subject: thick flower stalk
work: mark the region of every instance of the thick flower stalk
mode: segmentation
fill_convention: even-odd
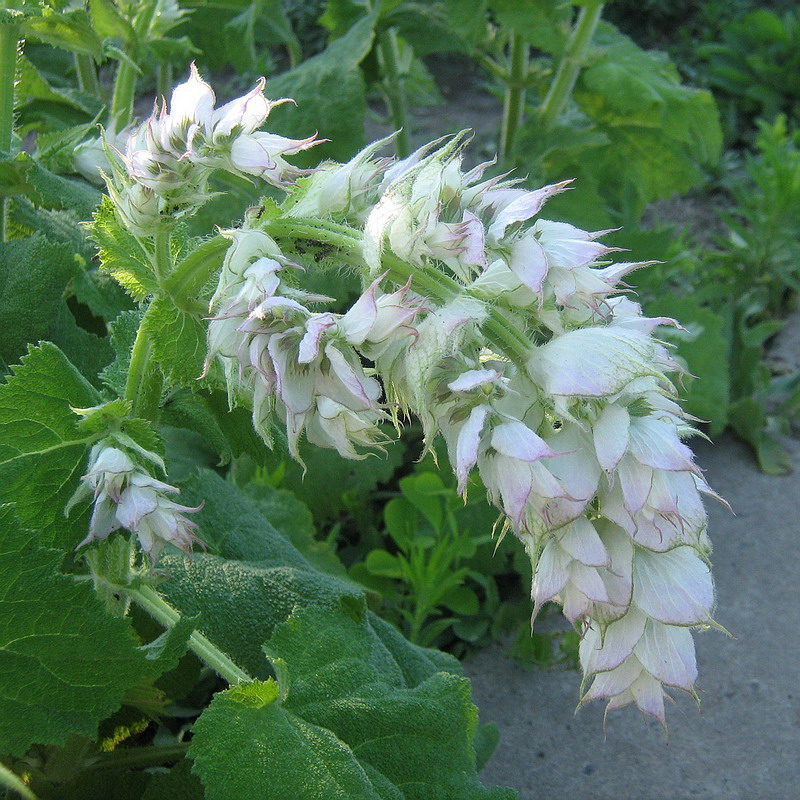
[[[112,440],[102,440],[91,449],[87,473],[81,478],[81,484],[67,506],[65,513],[82,500],[92,497],[93,505],[88,534],[79,547],[94,541],[106,539],[113,531],[124,528],[136,535],[143,550],[150,558],[152,563],[156,562],[164,546],[169,543],[188,553],[196,542],[202,543],[196,534],[198,525],[184,515],[198,511],[200,507],[188,507],[175,502],[168,497],[179,493],[179,489],[155,478],[134,460],[132,455]],[[151,463],[161,464],[161,458],[155,454],[140,450]]]

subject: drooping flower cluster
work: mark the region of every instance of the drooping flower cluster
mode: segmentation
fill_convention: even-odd
[[[298,268],[285,258],[272,238],[255,228],[229,232],[231,239],[212,306],[215,315],[209,325],[209,362],[217,356],[223,364],[231,397],[245,395],[251,399],[255,430],[271,444],[275,413],[284,423],[290,452],[299,459],[298,443],[302,433],[317,446],[336,449],[345,458],[364,457],[355,447],[376,447],[387,439],[378,425],[388,417],[381,403],[382,385],[362,366],[362,357],[374,360],[417,335],[412,325],[421,303],[405,286],[389,294],[380,291],[381,278],[372,282],[348,313],[312,312],[307,305],[331,300],[296,289],[282,279],[284,271]]]
[[[209,198],[207,180],[216,168],[238,175],[259,177],[280,188],[305,172],[290,165],[284,158],[318,144],[314,136],[298,141],[260,130],[272,108],[289,101],[282,99],[270,102],[263,94],[265,79],[260,79],[252,91],[218,108],[214,92],[192,64],[189,80],[173,89],[169,105],[156,106],[152,116],[129,134],[119,163],[112,159],[113,180],[109,179],[109,193],[114,201],[117,212],[131,231],[140,236],[151,235],[160,214],[167,212],[174,217],[192,212]]]
[[[114,531],[124,527],[136,535],[142,548],[154,564],[166,543],[170,543],[187,553],[191,552],[193,544],[200,541],[195,532],[199,526],[184,515],[198,511],[200,507],[188,507],[175,502],[168,497],[179,493],[179,489],[155,478],[135,461],[128,452],[113,441],[105,440],[95,445],[90,452],[88,469],[66,509],[67,514],[77,502],[92,497],[93,506],[88,535],[79,546],[87,544],[92,541],[105,539]],[[139,448],[137,451],[153,463],[164,466],[159,456]]]
[[[315,143],[255,132],[271,110],[259,84],[251,93],[215,111],[213,92],[193,70],[190,80],[175,90],[171,102],[128,139],[123,173],[110,188],[118,212],[132,230],[145,230],[154,214],[190,209],[204,197],[206,179],[214,167],[263,178],[290,191],[280,211],[225,234],[231,240],[211,303],[206,373],[220,363],[232,403],[243,401],[252,408],[254,427],[268,444],[282,425],[290,453],[299,460],[301,438],[354,459],[387,441],[380,424],[401,410],[420,417],[428,444],[441,434],[463,495],[475,470],[508,529],[522,541],[532,561],[534,614],[547,601],[557,601],[583,635],[580,654],[585,676],[584,701],[606,697],[610,709],[632,703],[663,721],[665,686],[693,692],[696,670],[691,628],[711,625],[714,597],[702,494],[713,495],[682,439],[693,433],[669,376],[680,368],[652,332],[673,320],[645,318],[620,281],[645,263],[609,262],[612,249],[599,241],[607,231],[590,232],[538,216],[548,199],[568,189],[568,181],[531,192],[503,176],[485,178],[489,162],[464,173],[460,166],[464,136],[433,142],[398,163],[376,156],[383,142],[374,143],[345,165],[328,162],[293,186],[286,180],[300,175],[281,158]],[[161,533],[146,544],[166,539],[189,546],[192,526],[161,493],[173,489],[129,469],[100,469],[93,463],[83,483],[97,498],[90,539],[107,535],[114,521],[151,532],[155,510],[173,522],[172,538]],[[361,262],[363,295],[345,314],[331,312],[328,299],[302,290],[302,269],[292,259],[295,239],[304,236],[331,249],[346,248],[347,263]],[[152,509],[136,517],[130,497],[147,488]]]
[[[289,215],[316,215],[363,226],[363,254],[366,270],[374,275],[401,261],[421,289],[432,288],[413,338],[372,358],[389,396],[422,419],[428,441],[442,433],[462,494],[474,467],[509,528],[524,542],[534,567],[532,594],[536,611],[547,601],[561,602],[566,616],[583,631],[581,657],[588,688],[583,699],[607,698],[611,709],[631,702],[663,721],[664,686],[693,691],[696,669],[691,627],[712,625],[713,585],[706,560],[710,551],[701,494],[713,495],[682,439],[693,432],[667,374],[680,370],[662,343],[652,337],[652,330],[673,320],[644,318],[638,305],[618,291],[622,277],[645,264],[603,261],[614,250],[597,241],[606,231],[590,233],[568,224],[536,218],[548,198],[567,189],[566,182],[530,192],[503,178],[482,179],[487,164],[462,173],[458,137],[437,150],[430,146],[391,166],[372,157],[374,149],[312,178],[287,205]],[[324,206],[325,191],[334,186],[347,187],[346,201]]]

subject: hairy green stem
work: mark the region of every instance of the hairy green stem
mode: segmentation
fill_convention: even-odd
[[[219,268],[221,258],[231,244],[231,239],[218,235],[208,243],[203,245],[203,256],[199,258],[186,258],[164,279],[163,288],[174,300],[180,308],[183,304],[195,298],[202,288],[213,276]]]
[[[16,62],[19,32],[18,25],[11,23],[0,25],[0,152],[10,153],[13,138]],[[0,241],[4,242],[8,240],[8,219],[10,198],[0,198]]]
[[[384,88],[387,98],[392,125],[398,133],[395,141],[396,153],[402,159],[410,153],[409,121],[407,95],[405,83],[405,75],[401,72],[400,64],[399,44],[395,28],[390,28],[380,35],[379,39],[378,48],[384,79]]]
[[[123,60],[118,65],[113,91],[110,117],[112,126],[115,131],[120,131],[131,122],[132,118],[138,70],[133,64]]]
[[[335,223],[317,220],[284,219],[269,221],[266,231],[277,238],[311,241],[332,245],[360,256],[362,240],[357,231]],[[464,292],[465,287],[453,278],[431,266],[411,265],[394,255],[386,252],[381,256],[382,266],[387,269],[391,278],[401,285],[411,278],[411,284],[418,293],[428,296],[441,303],[446,303]],[[489,307],[489,316],[481,326],[493,347],[504,354],[520,367],[524,367],[531,354],[531,341],[500,309]]]
[[[552,127],[565,109],[572,95],[573,90],[601,16],[603,8],[603,2],[596,2],[581,8],[578,19],[565,48],[556,73],[545,99],[539,110],[540,121],[545,129]]]
[[[171,270],[172,262],[170,247],[170,240],[171,236],[169,227],[165,225],[160,225],[156,230],[154,237],[154,252],[153,265],[155,276],[160,286],[162,286],[164,281]]]
[[[151,360],[152,346],[150,338],[142,324],[139,328],[131,351],[131,355],[125,390],[125,399],[131,400],[133,415],[147,419],[155,420],[160,404],[163,379],[158,368]]]
[[[103,94],[100,85],[95,64],[93,59],[90,55],[76,53],[73,57],[78,80],[79,89],[99,99],[103,99]]]
[[[18,25],[13,24],[0,25],[0,151],[10,153],[13,134],[16,62],[19,33]]]
[[[234,685],[243,682],[250,682],[254,679],[200,632],[194,631],[189,637],[188,646],[202,661],[230,684]],[[138,588],[120,587],[136,604],[163,626],[170,629],[174,627],[180,619],[180,614],[171,606],[150,586],[144,585]]]
[[[178,761],[185,757],[191,744],[187,742],[168,745],[125,748],[99,754],[90,763],[85,766],[83,771],[93,772],[112,769],[153,767]]]
[[[529,45],[518,32],[512,30],[511,39],[510,70],[506,82],[501,130],[499,159],[501,163],[507,160],[511,155],[516,132],[523,120],[529,64]]]

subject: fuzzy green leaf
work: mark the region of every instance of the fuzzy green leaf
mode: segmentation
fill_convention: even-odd
[[[78,427],[79,418],[69,407],[87,408],[98,404],[101,398],[55,345],[46,342],[31,349],[0,388],[0,499],[15,503],[17,515],[24,526],[40,531],[42,544],[71,549],[86,535],[86,515],[75,512],[66,520],[63,511],[83,472],[86,449],[92,440]]]
[[[519,34],[526,42],[547,53],[560,54],[563,50],[570,33],[572,14],[571,5],[564,3],[555,3],[550,0],[489,0],[489,5],[493,14],[501,25]]]
[[[94,737],[99,721],[118,708],[126,691],[142,679],[148,667],[145,654],[136,648],[128,621],[108,616],[88,583],[75,583],[74,578],[57,573],[63,555],[61,551],[40,549],[36,546],[35,535],[21,528],[7,506],[0,514],[0,743],[0,752],[20,756],[33,744],[62,744],[73,734]]]
[[[24,25],[24,36],[76,53],[90,55],[100,59],[103,53],[102,42],[93,28],[91,19],[84,10],[75,10],[68,13],[58,12],[45,6],[40,15],[28,18]]]
[[[102,269],[114,277],[135,300],[142,300],[158,288],[147,254],[137,240],[122,227],[115,215],[113,204],[109,197],[104,197],[94,216],[90,230],[91,236],[98,245]]]
[[[14,363],[26,350],[27,343],[36,342],[45,337],[51,322],[53,310],[60,302],[66,285],[76,269],[72,250],[67,245],[50,242],[41,233],[30,237],[0,244],[0,356],[8,363]]]
[[[267,485],[250,484],[246,490],[248,496],[257,506],[265,518],[296,547],[314,567],[324,573],[346,578],[348,573],[328,543],[316,540],[313,518],[309,508],[290,491],[286,489],[280,489]]]
[[[167,424],[192,431],[202,436],[219,456],[219,462],[223,464],[228,463],[232,458],[245,454],[252,458],[256,463],[263,463],[268,451],[263,441],[254,431],[250,413],[247,409],[239,407],[229,409],[226,393],[219,391],[209,393],[193,392],[188,389],[173,393],[167,401],[162,410],[162,420]]]
[[[206,331],[198,316],[178,309],[169,298],[158,295],[150,305],[142,321],[142,328],[151,339],[151,358],[159,364],[166,377],[175,384],[184,384],[196,380],[202,373],[207,349],[206,342]]]
[[[265,648],[279,679],[237,687],[217,696],[195,726],[190,754],[212,800],[240,797],[278,797],[283,790],[299,800],[358,797],[367,800],[432,800],[450,798],[485,800],[514,797],[512,790],[484,788],[477,780],[473,744],[478,714],[470,700],[468,680],[448,672],[435,672],[419,682],[409,685],[399,664],[381,644],[362,611],[353,606],[351,614],[342,609],[302,608],[275,629]],[[219,758],[221,748],[237,753],[235,760]]]

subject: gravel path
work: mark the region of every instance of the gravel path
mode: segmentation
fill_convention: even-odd
[[[644,720],[635,707],[609,713],[604,737],[602,704],[593,704],[574,716],[580,678],[576,672],[530,672],[511,661],[497,648],[483,651],[464,667],[473,680],[473,695],[483,722],[496,721],[501,731],[500,745],[481,776],[486,783],[517,787],[523,800],[791,800],[800,796],[800,562],[796,554],[800,541],[800,439],[788,440],[796,472],[783,478],[760,474],[748,449],[731,438],[722,437],[714,446],[696,439],[696,455],[712,486],[730,502],[736,516],[717,503],[709,504],[714,569],[718,595],[717,620],[737,638],[730,639],[712,629],[697,636],[701,709],[681,691],[667,710],[668,741],[657,723]]]

